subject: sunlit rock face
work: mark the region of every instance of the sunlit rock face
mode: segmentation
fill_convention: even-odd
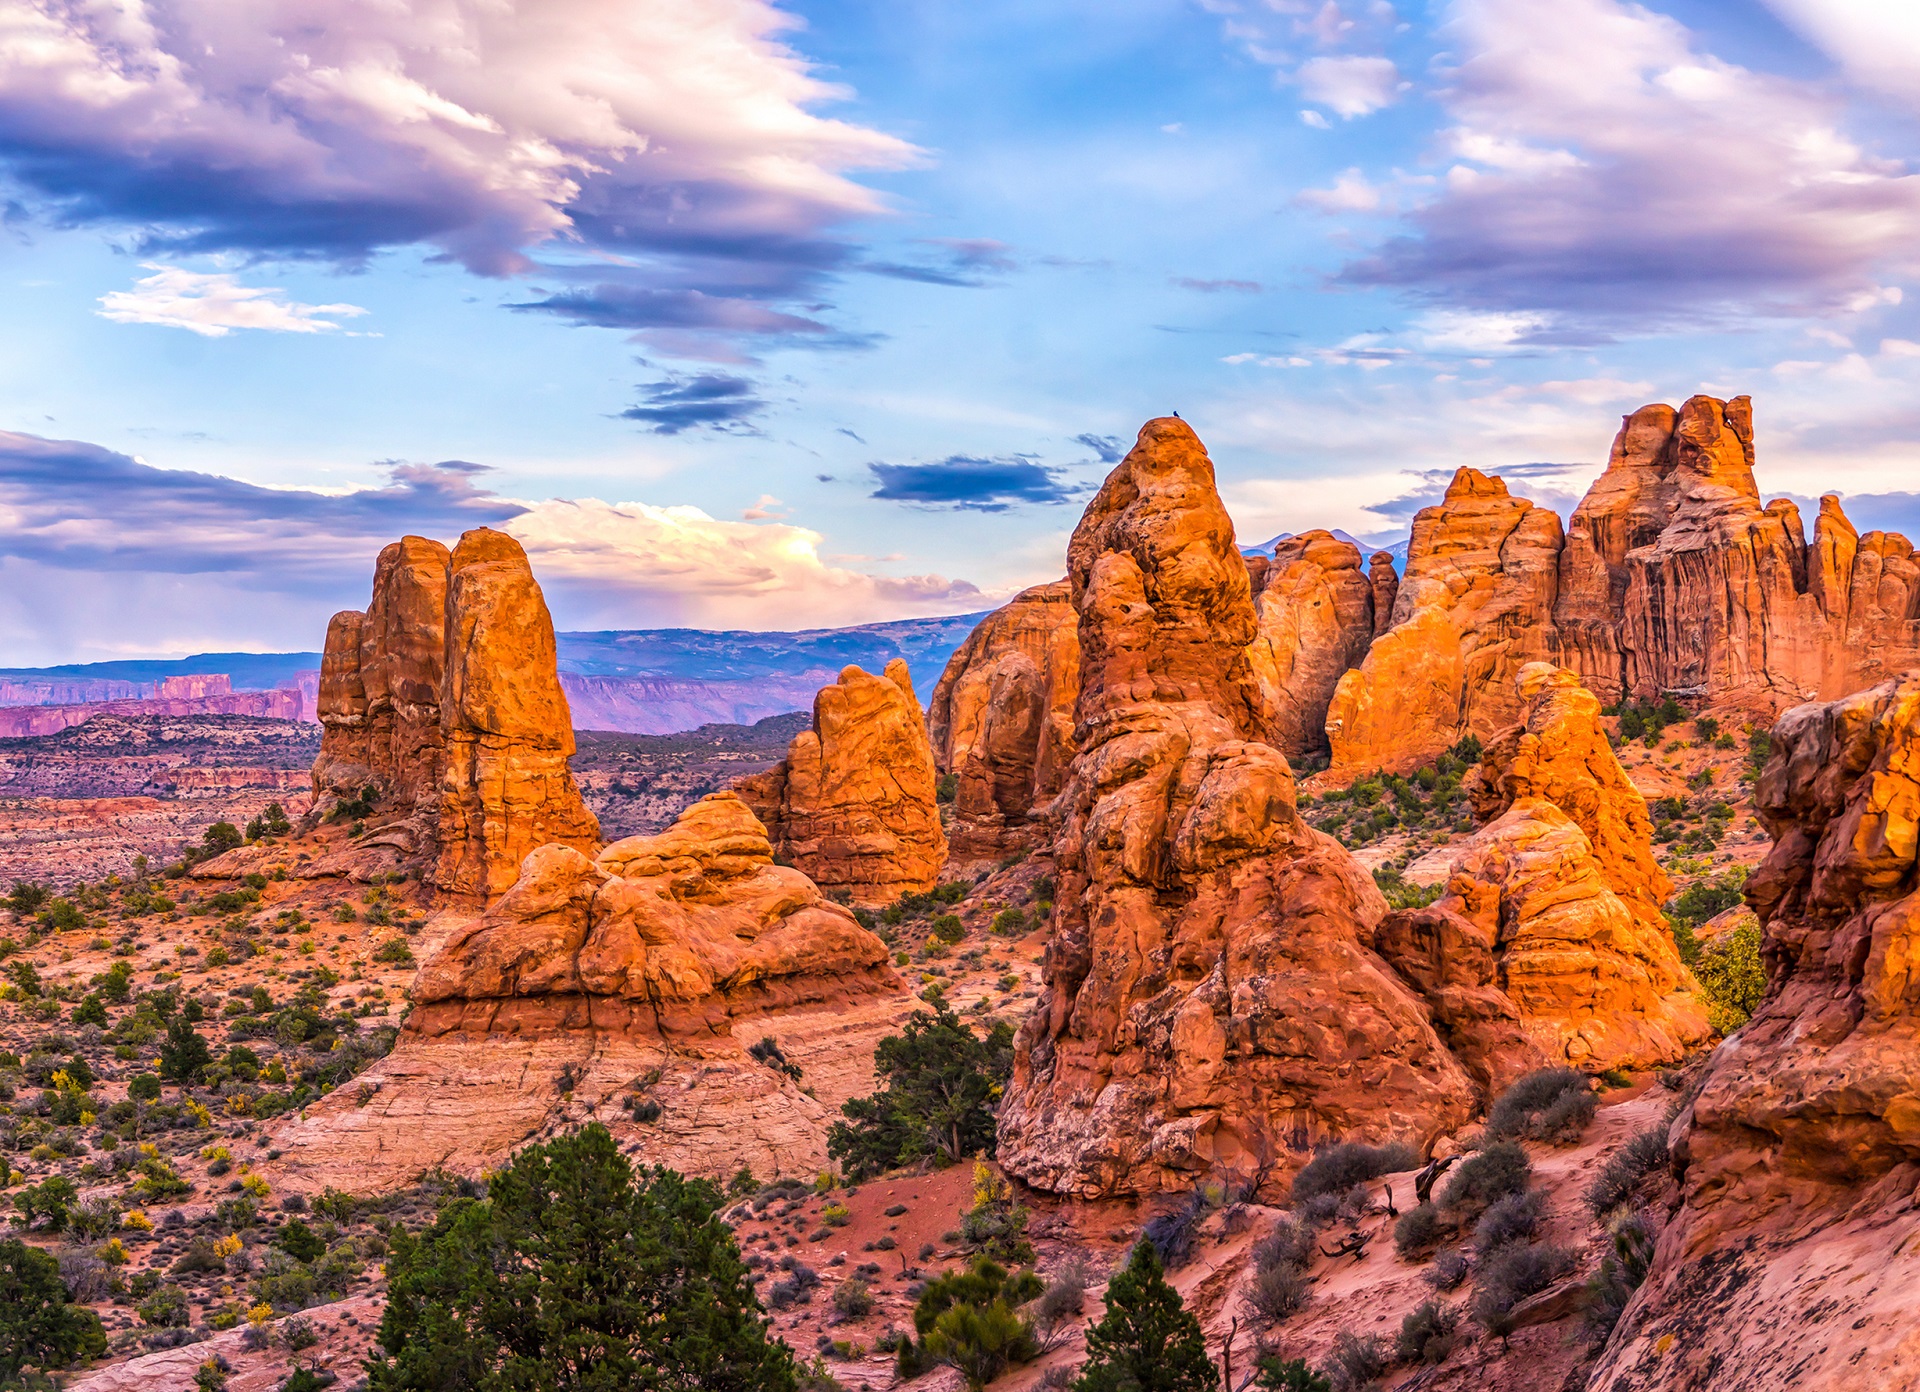
[[[823,888],[864,906],[884,906],[908,892],[924,892],[937,884],[948,850],[937,802],[937,777],[926,725],[905,661],[895,658],[878,677],[851,665],[815,697],[812,728],[796,735],[782,764],[735,785],[765,825],[778,852]]]
[[[1751,1020],[1716,1050],[1704,1081],[1671,1132],[1686,1200],[1663,1235],[1650,1279],[1611,1340],[1591,1385],[1600,1392],[1655,1385],[1687,1392],[1752,1392],[1794,1384],[1859,1392],[1911,1385],[1920,1352],[1911,1299],[1920,1275],[1920,973],[1920,678],[1910,675],[1837,700],[1798,706],[1774,726],[1775,749],[1755,789],[1757,806],[1776,841],[1749,884],[1748,901],[1762,922],[1769,991]]]
[[[1277,1194],[1314,1143],[1330,1135],[1424,1142],[1467,1119],[1475,1087],[1438,1039],[1418,998],[1372,951],[1372,931],[1386,908],[1370,877],[1338,844],[1299,819],[1287,758],[1267,741],[1274,712],[1248,653],[1259,628],[1251,584],[1199,439],[1178,419],[1153,420],[1089,506],[1069,545],[1069,580],[1081,647],[1074,764],[1056,806],[1058,891],[1043,997],[1018,1037],[1015,1071],[999,1120],[999,1160],[1031,1185],[1095,1196],[1182,1188],[1204,1173],[1236,1173]]]

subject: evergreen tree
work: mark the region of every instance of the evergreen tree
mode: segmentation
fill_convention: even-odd
[[[159,1051],[159,1071],[162,1078],[184,1085],[197,1081],[212,1061],[211,1051],[204,1037],[200,1036],[185,1018],[176,1018],[169,1023],[165,1039]]]
[[[375,1356],[367,1360],[370,1392],[627,1392],[795,1392],[798,1373],[787,1345],[772,1340],[730,1231],[715,1215],[723,1200],[714,1185],[658,1167],[635,1174],[604,1126],[597,1125],[522,1152],[490,1180],[487,1200],[456,1199],[418,1239],[398,1232],[388,1263],[389,1300]]]
[[[828,1152],[854,1180],[934,1154],[951,1164],[968,1155],[990,1150],[994,1141],[994,1110],[1011,1067],[1013,1034],[1008,1024],[996,1023],[984,1038],[975,1034],[943,1001],[935,1000],[933,1014],[916,1011],[901,1035],[882,1038],[875,1052],[876,1072],[888,1082],[885,1090],[870,1097],[849,1100],[841,1108],[849,1121],[835,1123],[829,1133]]]
[[[1111,1278],[1105,1297],[1106,1315],[1087,1334],[1088,1357],[1071,1392],[1216,1392],[1220,1378],[1209,1357],[1199,1320],[1185,1310],[1179,1295],[1164,1278],[1161,1262],[1151,1242],[1138,1242],[1125,1269]]]
[[[25,1367],[47,1370],[65,1367],[80,1359],[99,1357],[107,1351],[107,1342],[99,1317],[83,1306],[71,1304],[54,1256],[17,1240],[0,1241],[0,1383],[12,1388]]]
[[[964,1375],[971,1390],[977,1392],[1015,1362],[1025,1362],[1037,1354],[1030,1323],[1018,1313],[1018,1307],[1038,1297],[1044,1289],[1041,1280],[1030,1270],[1011,1276],[1006,1268],[981,1255],[968,1270],[950,1272],[929,1283],[916,1304],[913,1323],[922,1340],[917,1350],[910,1341],[902,1345],[896,1367],[910,1377],[929,1361],[951,1364]]]

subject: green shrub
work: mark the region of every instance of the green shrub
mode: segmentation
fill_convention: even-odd
[[[913,1321],[920,1338],[919,1357],[956,1367],[976,1392],[1014,1363],[1027,1361],[1037,1353],[1030,1324],[1017,1312],[1020,1306],[1040,1295],[1045,1287],[1032,1271],[1011,1277],[1005,1268],[982,1256],[969,1269],[949,1273],[929,1283],[916,1304]]]
[[[1343,1194],[1357,1184],[1365,1183],[1385,1174],[1412,1168],[1418,1165],[1419,1157],[1411,1147],[1401,1143],[1373,1146],[1355,1142],[1343,1142],[1321,1147],[1293,1180],[1291,1192],[1293,1204],[1299,1204],[1323,1194]]]
[[[1638,1133],[1608,1158],[1585,1192],[1585,1202],[1596,1221],[1603,1221],[1631,1199],[1646,1175],[1667,1164],[1669,1156],[1666,1127],[1653,1127]]]
[[[373,956],[373,961],[401,966],[411,966],[415,964],[415,959],[407,940],[397,937],[389,940],[376,950]]]
[[[1469,1156],[1455,1168],[1441,1196],[1440,1204],[1442,1208],[1480,1211],[1506,1195],[1524,1192],[1530,1182],[1531,1166],[1523,1148],[1513,1141],[1499,1141]]]
[[[1431,1249],[1446,1235],[1449,1229],[1432,1203],[1425,1203],[1401,1215],[1394,1225],[1394,1236],[1396,1248],[1401,1257],[1410,1259]]]
[[[185,1328],[190,1320],[190,1308],[186,1292],[177,1285],[167,1284],[160,1286],[150,1295],[136,1305],[136,1312],[144,1323],[154,1327],[171,1328]]]
[[[1587,1075],[1569,1068],[1549,1068],[1527,1074],[1508,1087],[1490,1108],[1485,1133],[1496,1140],[1524,1136],[1535,1140],[1576,1141],[1591,1121],[1597,1105]]]
[[[887,1086],[871,1097],[848,1100],[841,1108],[847,1120],[834,1123],[828,1135],[828,1153],[854,1181],[931,1155],[950,1163],[993,1146],[995,1107],[1012,1064],[1012,1029],[1001,1021],[984,1036],[977,1035],[943,1003],[935,1002],[933,1013],[916,1011],[900,1035],[883,1038],[875,1051],[876,1072]]]
[[[936,940],[953,945],[963,940],[967,934],[965,926],[959,915],[943,914],[935,918],[931,926],[931,934]]]
[[[1395,1351],[1402,1362],[1444,1363],[1458,1345],[1458,1312],[1452,1307],[1429,1300],[1423,1303],[1404,1317],[1396,1342]]]
[[[1749,920],[1736,926],[1700,948],[1693,969],[1708,1003],[1708,1022],[1720,1035],[1730,1034],[1745,1024],[1763,999],[1766,991],[1766,972],[1761,953],[1761,934],[1757,922]]]

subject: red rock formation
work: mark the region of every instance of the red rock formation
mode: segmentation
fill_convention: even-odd
[[[81,725],[98,718],[185,717],[204,715],[232,715],[289,720],[301,718],[303,702],[298,689],[284,688],[266,691],[229,692],[224,694],[146,698],[94,703],[0,707],[0,738],[42,737]]]
[[[1020,1032],[1013,1080],[999,1118],[999,1160],[1038,1188],[1091,1195],[1154,1192],[1218,1170],[1279,1187],[1310,1144],[1328,1135],[1425,1141],[1466,1118],[1473,1086],[1436,1037],[1419,1002],[1370,950],[1371,933],[1385,906],[1370,878],[1338,844],[1298,818],[1285,756],[1250,737],[1269,730],[1272,717],[1246,651],[1258,627],[1248,578],[1201,443],[1179,419],[1152,420],[1088,508],[1069,545],[1069,574],[1082,652],[1075,755],[1054,850],[1060,879],[1042,1003]]]
[[[388,682],[404,729],[408,710],[426,711],[426,673],[445,677],[433,690],[443,764],[439,786],[437,883],[446,890],[489,895],[502,893],[519,877],[521,863],[534,848],[556,843],[589,850],[599,841],[598,823],[581,798],[566,762],[575,747],[568,706],[558,680],[554,630],[544,599],[520,543],[503,533],[483,528],[465,533],[449,559],[442,661],[412,665],[395,659]]]
[[[1257,631],[1248,656],[1273,708],[1272,742],[1290,757],[1317,756],[1327,753],[1325,726],[1328,707],[1342,674],[1359,665],[1374,637],[1376,589],[1393,574],[1390,563],[1383,578],[1377,565],[1372,579],[1362,572],[1359,548],[1316,529],[1280,541],[1254,581]]]
[[[856,904],[887,905],[907,891],[924,892],[936,884],[948,853],[936,799],[936,775],[925,723],[905,661],[895,658],[880,677],[850,665],[815,697],[813,728],[794,737],[785,762],[735,785],[765,824],[777,849],[825,890],[848,894]]]
[[[1464,468],[1457,472],[1441,504],[1423,509],[1416,515],[1406,568],[1395,598],[1392,626],[1375,640],[1358,668],[1341,677],[1328,710],[1326,726],[1334,768],[1351,771],[1410,765],[1449,747],[1470,732],[1483,738],[1515,722],[1521,714],[1513,683],[1521,665],[1552,655],[1551,617],[1558,580],[1561,525],[1555,513],[1509,495],[1501,480]]]
[[[1392,915],[1377,938],[1383,954],[1418,982],[1443,1026],[1463,1018],[1477,1033],[1453,1044],[1484,1082],[1504,1082],[1499,1065],[1517,1057],[1493,1025],[1508,1026],[1483,997],[1490,979],[1482,953],[1492,954],[1498,981],[1526,1034],[1545,1057],[1593,1071],[1673,1062],[1710,1036],[1705,1016],[1660,910],[1671,887],[1651,854],[1652,823],[1644,800],[1617,764],[1599,720],[1599,702],[1572,674],[1543,662],[1522,668],[1516,688],[1528,707],[1525,724],[1492,740],[1468,790],[1485,825],[1457,855],[1444,897],[1405,924]],[[1448,943],[1459,944],[1465,966],[1439,979],[1462,993],[1458,1001],[1435,995],[1433,955]],[[1410,958],[1404,940],[1417,929],[1424,935]]]
[[[658,1037],[725,1035],[733,1017],[899,989],[886,946],[796,869],[776,865],[765,830],[737,794],[718,792],[692,805],[666,833],[617,841],[593,859],[566,845],[545,844],[527,858],[519,878],[485,915],[453,936],[417,979],[408,1031],[430,1037],[453,1030],[500,1033],[577,1027]]]
[[[998,859],[1037,845],[1043,834],[1038,813],[1060,790],[1072,753],[1072,713],[1079,689],[1079,644],[1066,580],[1028,589],[983,620],[948,662],[928,704],[928,729],[937,768],[956,777],[957,787],[948,834],[951,856],[960,861]]]
[[[384,820],[363,843],[324,863],[352,876],[385,871],[388,861],[424,861],[439,888],[463,894],[498,894],[516,879],[522,858],[536,846],[557,841],[588,850],[598,841],[598,825],[582,801],[565,762],[574,747],[571,720],[559,683],[552,622],[522,547],[506,534],[482,527],[464,534],[454,553],[426,538],[407,537],[380,552],[369,610],[336,613],[328,628],[316,705],[324,733],[313,771],[314,817],[373,787]]]
[[[1920,1326],[1913,1320],[1912,1297],[1920,1278],[1920,995],[1914,971],[1920,896],[1920,677],[1908,676],[1826,704],[1803,705],[1786,714],[1774,729],[1775,750],[1756,787],[1756,803],[1776,841],[1749,885],[1748,900],[1763,922],[1769,989],[1752,1020],[1717,1049],[1696,1098],[1673,1128],[1685,1203],[1661,1237],[1653,1273],[1614,1334],[1590,1385],[1599,1392],[1654,1386],[1676,1392],[1757,1392],[1791,1385],[1857,1392],[1912,1386],[1920,1365]]]
[[[1373,636],[1378,637],[1392,625],[1399,584],[1399,578],[1392,555],[1385,551],[1378,551],[1369,560],[1369,578],[1372,594],[1374,623]]]

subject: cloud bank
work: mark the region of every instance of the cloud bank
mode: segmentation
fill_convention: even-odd
[[[526,502],[500,496],[484,486],[486,467],[462,461],[389,464],[386,484],[344,493],[268,488],[212,474],[162,469],[96,445],[0,431],[0,649],[13,666],[91,657],[218,649],[294,650],[317,647],[331,612],[364,605],[377,549],[406,532],[453,540],[464,530],[486,524],[510,531],[526,544],[561,628],[625,628],[673,625],[788,629],[984,608],[980,591],[965,579],[874,574],[826,562],[821,534],[783,521],[718,521],[698,509],[593,500]]]
[[[280,289],[242,286],[232,274],[202,274],[148,262],[144,268],[156,273],[138,280],[133,291],[114,291],[100,298],[100,316],[120,323],[147,324],[183,328],[206,337],[222,337],[237,329],[314,334],[339,329],[338,318],[365,315],[366,309],[348,303],[312,305],[287,300]]]

